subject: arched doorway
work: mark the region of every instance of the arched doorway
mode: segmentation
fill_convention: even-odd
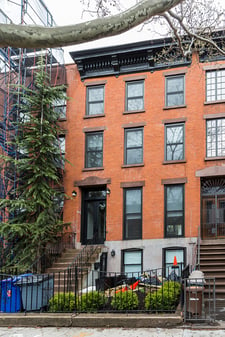
[[[203,239],[210,239],[225,238],[225,177],[207,177],[201,178],[201,231]]]

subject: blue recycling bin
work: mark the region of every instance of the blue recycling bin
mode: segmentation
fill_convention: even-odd
[[[53,295],[54,289],[54,282],[53,275],[43,274],[36,275],[32,274],[24,274],[26,275],[21,275],[17,277],[14,284],[20,288],[22,305],[23,310],[28,311],[34,311],[41,310],[46,307],[47,307],[49,300]]]
[[[1,297],[0,304],[0,311],[3,312],[17,312],[21,310],[21,292],[19,287],[14,284],[15,278],[7,278],[7,279],[0,281],[0,292]]]

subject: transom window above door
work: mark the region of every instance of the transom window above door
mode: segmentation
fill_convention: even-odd
[[[94,86],[91,86],[87,87],[86,108],[86,115],[90,116],[93,115],[99,115],[104,114],[104,85],[98,85]]]
[[[142,80],[138,80],[140,81],[134,80],[136,81],[132,81],[126,82],[126,90],[125,109],[127,111],[134,111],[143,110],[144,108],[144,81]]]

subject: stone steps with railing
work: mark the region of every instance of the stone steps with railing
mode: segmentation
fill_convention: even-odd
[[[200,246],[200,269],[206,277],[215,277],[216,294],[216,298],[225,298],[225,240],[202,240]]]
[[[85,246],[79,250],[75,249],[66,249],[61,256],[54,263],[51,268],[47,269],[45,273],[54,274],[54,287],[55,291],[72,291],[75,287],[75,283],[78,282],[79,284],[84,283],[88,276],[88,272],[92,269],[93,264],[97,261],[102,250],[102,247],[98,246]]]

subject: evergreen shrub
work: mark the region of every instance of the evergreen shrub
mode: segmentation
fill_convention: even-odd
[[[146,310],[159,311],[174,311],[176,308],[179,302],[180,297],[181,287],[180,283],[172,281],[169,281],[164,283],[160,289],[154,292],[151,292],[146,295],[145,300],[145,306]]]
[[[52,312],[70,312],[74,311],[75,307],[75,297],[74,293],[73,293],[67,292],[69,293],[58,293],[53,296],[49,301],[49,311]]]
[[[139,302],[137,294],[133,291],[128,291],[130,290],[123,292],[122,291],[116,294],[115,295],[112,300],[111,303],[111,307],[112,305],[113,309],[120,310],[134,310],[138,308],[138,306]]]
[[[106,300],[107,302],[104,292],[92,291],[84,294],[83,294],[77,298],[76,307],[78,311],[89,312],[93,312],[97,311],[103,307],[106,303]]]

